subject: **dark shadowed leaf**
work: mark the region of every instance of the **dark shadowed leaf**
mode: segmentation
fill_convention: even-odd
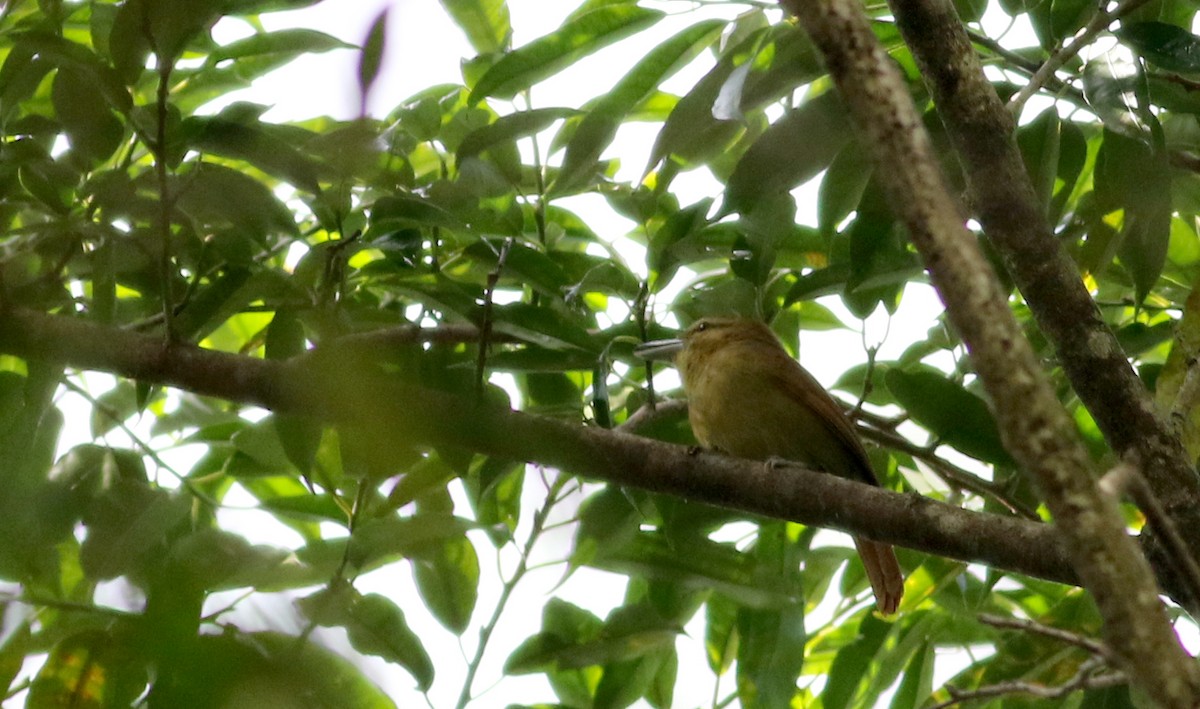
[[[1002,443],[995,422],[985,401],[948,378],[928,371],[906,371],[892,367],[884,377],[888,388],[903,408],[919,423],[931,431],[939,440],[981,460],[1002,465],[1014,465]]]
[[[1163,22],[1149,21],[1143,22],[1122,23],[1121,28],[1113,32],[1122,42],[1136,51],[1150,62],[1167,71],[1182,73],[1200,73],[1200,38],[1181,27]]]
[[[313,622],[323,626],[339,626],[346,629],[352,646],[364,654],[377,656],[402,666],[417,680],[420,690],[428,690],[434,679],[434,667],[420,640],[409,627],[400,608],[387,598],[377,594],[362,595],[347,585],[341,584],[332,589],[326,589],[298,600],[297,605]]]

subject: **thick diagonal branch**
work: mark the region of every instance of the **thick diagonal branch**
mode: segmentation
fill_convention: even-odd
[[[585,427],[504,409],[476,406],[470,400],[404,383],[350,357],[317,353],[286,361],[269,361],[177,344],[165,347],[160,338],[95,325],[79,319],[22,311],[0,312],[0,351],[30,359],[58,361],[72,367],[105,372],[283,412],[306,414],[331,422],[363,428],[382,446],[439,445],[552,466],[569,472],[761,515],[839,529],[943,556],[970,561],[1064,583],[1077,583],[1059,534],[1052,526],[1016,518],[968,511],[915,495],[903,495],[825,474],[789,467],[786,473],[768,470],[763,464],[709,454],[691,454],[687,448],[604,429]]]
[[[1027,173],[1015,141],[1013,119],[985,75],[951,0],[893,0],[892,7],[901,33],[912,50],[963,165],[973,209],[1048,340],[1053,343],[1064,372],[1115,452],[1122,458],[1131,454],[1140,461],[1151,489],[1194,550],[1200,550],[1200,478],[1195,473],[1180,442],[1160,416],[1144,383],[1140,380],[1085,287],[1079,271],[1052,232]],[[1149,550],[1161,575],[1169,573],[1172,566],[1153,544]],[[1177,598],[1180,584],[1167,574],[1163,581]]]
[[[948,191],[930,142],[900,72],[878,42],[858,0],[790,0],[785,3],[797,15],[824,58],[862,144],[877,167],[876,173],[893,211],[906,226],[947,309],[951,321],[966,344],[975,367],[993,403],[1006,447],[1037,483],[1070,550],[1073,565],[1097,601],[1105,622],[1105,633],[1122,666],[1142,689],[1165,706],[1194,706],[1200,690],[1191,662],[1177,641],[1158,596],[1150,566],[1126,531],[1116,503],[1102,494],[1093,480],[1087,453],[1008,306],[997,279]]]

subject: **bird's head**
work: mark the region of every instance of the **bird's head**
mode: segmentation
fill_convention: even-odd
[[[767,325],[755,320],[723,318],[702,318],[691,325],[680,338],[651,341],[636,348],[634,354],[648,360],[675,360],[682,370],[688,361],[694,362],[714,352],[735,344],[760,344],[779,349],[779,341]]]

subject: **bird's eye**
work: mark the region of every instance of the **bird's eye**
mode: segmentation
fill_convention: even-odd
[[[709,323],[703,321],[698,323],[696,327],[697,332],[707,330]]]

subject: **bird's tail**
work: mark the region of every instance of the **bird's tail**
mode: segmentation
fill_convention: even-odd
[[[878,610],[886,615],[895,613],[902,597],[904,588],[904,578],[893,549],[891,545],[856,536],[854,539],[858,553],[864,564],[867,576],[874,594]]]

